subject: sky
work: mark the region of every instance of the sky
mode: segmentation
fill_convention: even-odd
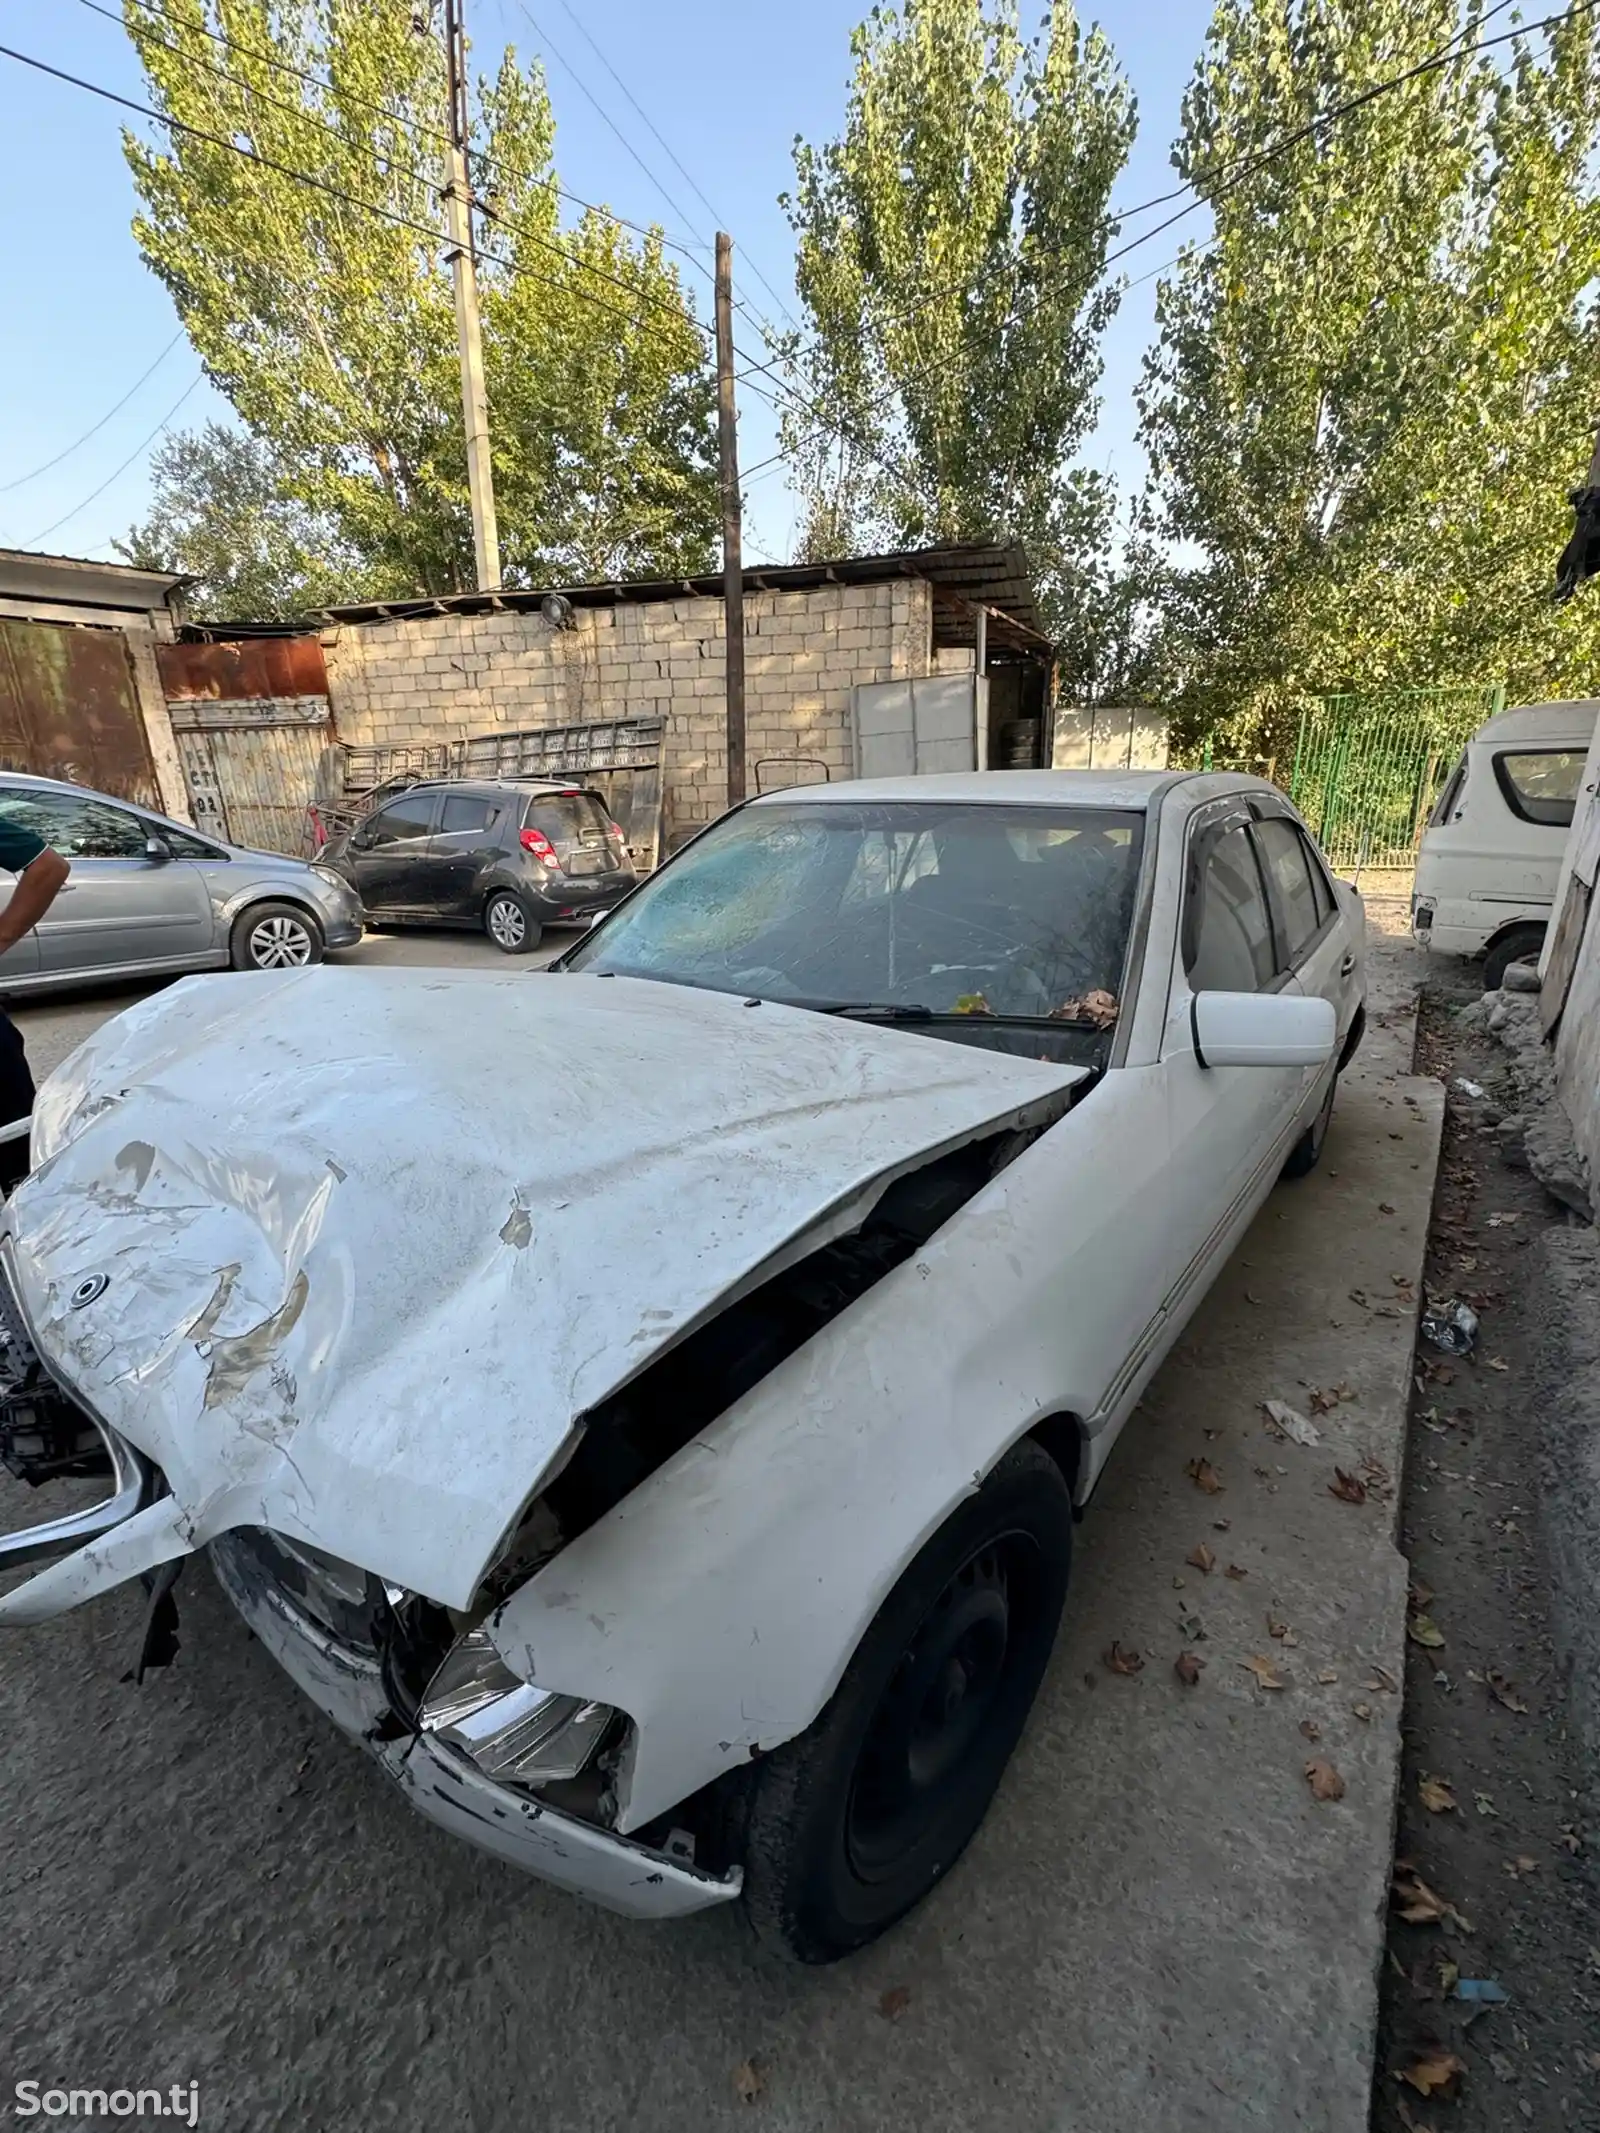
[[[12,205],[5,250],[6,300],[0,307],[0,545],[103,558],[148,505],[150,456],[165,432],[228,417],[227,403],[205,382],[166,292],[141,261],[129,227],[135,199],[119,141],[124,114],[96,98],[0,57],[0,184]],[[476,65],[491,71],[505,43],[544,59],[557,126],[556,173],[570,191],[692,243],[723,226],[735,239],[735,287],[760,316],[781,326],[798,309],[791,276],[792,236],[777,197],[792,180],[791,144],[797,133],[818,144],[840,130],[850,69],[849,36],[869,0],[574,0],[464,0]],[[1112,203],[1129,204],[1167,189],[1181,94],[1200,48],[1212,0],[1110,0],[1101,18],[1139,99],[1140,132]],[[139,100],[143,76],[121,28],[76,0],[0,0],[0,42]],[[1130,487],[1143,477],[1131,398],[1153,319],[1154,278],[1131,287],[1105,340],[1102,419],[1087,456]],[[795,506],[779,468],[756,474],[746,489],[746,555],[788,558]],[[740,464],[755,468],[776,446],[775,415],[750,396],[741,407]],[[1191,223],[1136,249],[1123,271],[1143,278],[1174,254]],[[750,321],[739,319],[735,336],[751,354],[765,355]],[[690,269],[689,274],[709,315],[709,283]]]

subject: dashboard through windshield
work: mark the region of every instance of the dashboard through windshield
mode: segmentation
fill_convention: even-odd
[[[1142,848],[1143,816],[1136,812],[980,803],[807,801],[798,799],[747,806],[714,825],[562,961],[567,970],[668,981],[871,1018],[941,1023],[940,1032],[996,1042],[1004,1025],[1024,1038],[1004,1049],[1035,1049],[1029,1030],[1105,1032],[1114,1026],[1120,1003]]]

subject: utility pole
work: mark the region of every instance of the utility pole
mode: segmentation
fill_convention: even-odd
[[[462,398],[477,585],[479,591],[497,590],[502,580],[494,496],[476,278],[471,193],[467,162],[468,116],[462,0],[445,0],[444,14],[449,110],[448,183],[444,194],[458,330]]]
[[[720,230],[715,237],[715,316],[718,383],[718,429],[723,518],[725,629],[727,797],[730,808],[745,799],[745,666],[740,489],[738,473],[732,314],[731,237]]]

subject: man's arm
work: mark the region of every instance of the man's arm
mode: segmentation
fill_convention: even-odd
[[[21,871],[12,894],[0,912],[0,955],[14,946],[48,910],[71,872],[67,859],[48,846]]]

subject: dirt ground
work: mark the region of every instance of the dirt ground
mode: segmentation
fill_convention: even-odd
[[[1541,1493],[1534,1244],[1544,1229],[1576,1220],[1505,1159],[1493,1128],[1509,1105],[1506,1054],[1490,1037],[1460,1030],[1453,1015],[1478,995],[1472,972],[1431,976],[1422,1000],[1416,1069],[1443,1079],[1450,1093],[1428,1261],[1428,1295],[1466,1300],[1482,1321],[1475,1352],[1464,1360],[1419,1343],[1401,1531],[1412,1569],[1407,1657],[1405,1753],[1396,1842],[1397,1863],[1373,2100],[1373,2133],[1506,2133],[1522,2124],[1556,2133],[1600,2130],[1600,1830],[1585,1824],[1577,1746],[1565,1724],[1559,1662],[1552,1637]],[[1479,1980],[1495,1990],[1488,2000],[1459,1997]],[[1463,1076],[1485,1090],[1475,1099],[1453,1086]]]

